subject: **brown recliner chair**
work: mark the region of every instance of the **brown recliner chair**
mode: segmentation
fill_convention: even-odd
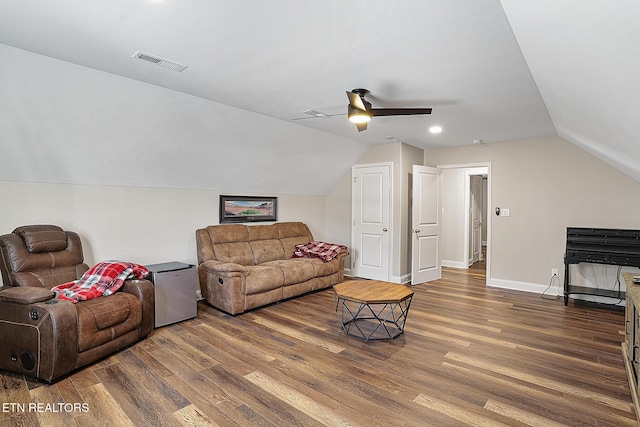
[[[11,233],[0,236],[0,263],[3,285],[0,289],[0,369],[6,370],[52,382],[78,368],[98,360],[123,348],[145,337],[152,331],[154,323],[154,291],[151,281],[138,279],[129,280],[114,294],[91,299],[74,304],[69,301],[55,299],[51,287],[79,279],[89,268],[83,261],[82,245],[78,234],[50,225],[21,226]]]

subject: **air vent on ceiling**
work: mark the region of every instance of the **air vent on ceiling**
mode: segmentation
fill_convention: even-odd
[[[328,115],[324,113],[317,111],[318,110],[308,109],[310,110],[305,110],[304,113],[315,117],[322,118],[328,118]]]
[[[187,68],[187,66],[179,63],[161,58],[153,55],[138,51],[132,56],[135,58],[149,62],[175,71],[180,72]]]

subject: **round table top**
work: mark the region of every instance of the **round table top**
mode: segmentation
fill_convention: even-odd
[[[334,291],[339,298],[361,303],[368,304],[399,303],[413,296],[414,292],[407,286],[383,281],[373,280],[349,280],[333,286]]]

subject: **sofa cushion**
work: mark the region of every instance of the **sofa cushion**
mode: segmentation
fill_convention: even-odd
[[[268,262],[262,265],[275,267],[280,269],[284,276],[284,286],[304,282],[313,279],[314,275],[314,269],[312,265],[305,260],[299,259],[290,259],[286,260],[279,260]]]
[[[42,225],[38,226],[27,226],[19,227],[14,230],[14,233],[20,236],[24,242],[25,245],[30,253],[55,252],[65,250],[67,247],[67,236],[63,229],[57,226],[49,225]]]
[[[303,244],[307,244],[311,241],[308,237],[304,236],[298,236],[296,237],[289,237],[280,239],[285,252],[286,258],[291,258],[296,250],[296,245]]]
[[[249,233],[246,225],[240,224],[226,224],[228,225],[210,226],[207,228],[212,244],[235,242],[249,242]]]
[[[314,272],[314,277],[319,277],[328,276],[337,273],[339,270],[340,264],[338,259],[335,259],[329,262],[325,262],[317,258],[299,258],[299,260],[303,260],[313,266]]]
[[[275,289],[284,286],[284,275],[281,269],[271,266],[265,266],[261,265],[259,266],[248,266],[245,281],[246,284],[245,293],[247,295],[259,293]]]
[[[286,259],[282,245],[278,239],[278,230],[272,225],[258,225],[247,227],[249,236],[250,244],[253,252],[255,265],[258,265],[267,262],[280,259]]]
[[[266,240],[279,238],[278,231],[276,227],[272,225],[257,225],[253,226],[247,226],[249,241]]]
[[[235,263],[243,265],[255,265],[255,261],[250,243],[246,241],[241,242],[234,242],[214,244],[213,246],[213,250],[216,260],[228,263]]]
[[[278,231],[278,236],[282,244],[286,258],[291,258],[295,250],[295,246],[299,244],[308,244],[313,238],[310,231],[306,225],[306,224],[299,222],[286,222],[284,223],[276,223],[274,225]]]
[[[274,224],[275,228],[277,229],[279,238],[298,237],[304,236],[310,239],[312,237],[307,225],[301,222],[283,222]]]
[[[66,266],[51,268],[36,269],[29,271],[14,273],[11,276],[12,282],[14,286],[19,286],[42,287],[49,289],[64,283],[76,280],[89,268],[85,263],[72,266]]]
[[[282,260],[286,258],[283,247],[280,240],[274,239],[269,240],[259,240],[250,242],[254,257],[255,264],[257,265],[276,260]]]

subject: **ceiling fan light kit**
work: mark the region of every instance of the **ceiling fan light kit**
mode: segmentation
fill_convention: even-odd
[[[359,132],[367,129],[367,123],[375,116],[420,115],[431,114],[432,108],[372,108],[370,103],[363,98],[370,92],[366,89],[355,89],[346,93],[349,100],[348,111],[348,117],[351,122],[355,123]]]
[[[348,105],[348,117],[351,122],[356,123],[366,123],[370,121],[372,117],[370,111],[363,111],[353,107],[352,105]]]

